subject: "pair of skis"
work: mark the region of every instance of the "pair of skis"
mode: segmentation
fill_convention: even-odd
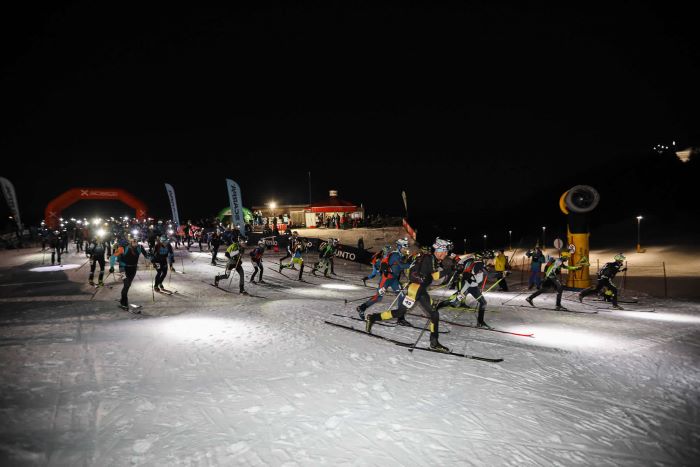
[[[447,355],[493,363],[503,362],[503,358],[491,358],[453,352],[445,352],[425,347],[414,346],[414,344],[396,340],[388,337],[367,333],[366,331],[354,328],[354,327],[328,321],[323,321],[327,324],[343,329],[386,341],[405,348],[409,350],[416,350],[427,351]]]
[[[412,324],[407,324],[403,325],[396,323],[391,323],[379,321],[374,322],[374,326],[380,326],[394,328],[394,327],[399,328],[404,327],[418,329],[423,329]],[[357,321],[364,322],[366,321],[358,317],[353,316],[349,316],[341,314],[334,313],[331,315],[335,316],[354,320]],[[438,334],[446,334],[450,332],[449,330],[441,330]]]
[[[474,325],[447,320],[441,318],[440,321],[447,324],[454,326],[471,328],[479,330],[508,334],[521,337],[534,337],[534,333],[519,333],[498,329],[489,326],[487,327],[478,327]],[[425,317],[419,314],[413,313],[406,313],[409,315],[419,317]]]

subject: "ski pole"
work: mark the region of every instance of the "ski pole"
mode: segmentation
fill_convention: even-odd
[[[76,268],[76,272],[78,271],[90,261],[90,258],[88,258],[77,270]]]
[[[418,343],[427,329],[432,319],[428,318],[418,338],[414,343],[409,349],[409,352],[413,352]]]
[[[153,272],[153,270],[151,270],[152,286],[152,299],[154,304],[155,302],[155,291],[154,293],[155,287],[155,282]]]
[[[348,303],[352,303],[357,301],[366,300],[374,296],[376,294],[372,294],[372,295],[365,297],[360,298],[351,300],[344,299],[344,302],[346,306]]]

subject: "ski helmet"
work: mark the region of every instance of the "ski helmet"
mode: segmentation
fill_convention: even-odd
[[[120,241],[119,239],[119,244],[121,247],[125,247],[128,246],[128,241],[125,239],[121,239]]]
[[[615,255],[614,260],[617,262],[624,262],[626,258],[622,253],[618,253],[620,254]]]
[[[451,248],[451,242],[448,240],[437,237],[433,245],[432,245],[435,252],[448,252]]]
[[[265,246],[265,241],[262,239],[261,238],[258,242],[258,246],[263,247]]]
[[[407,238],[401,238],[396,241],[397,248],[400,250],[403,249],[408,248],[409,245],[408,240]]]
[[[166,243],[168,240],[167,236],[163,235],[160,238],[161,243]]]
[[[562,260],[568,260],[570,258],[571,254],[567,251],[563,251],[562,253],[561,251],[561,256],[560,256]]]

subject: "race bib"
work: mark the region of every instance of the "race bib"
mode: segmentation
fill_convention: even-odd
[[[415,301],[408,297],[405,297],[402,303],[406,308],[410,309],[415,303]]]

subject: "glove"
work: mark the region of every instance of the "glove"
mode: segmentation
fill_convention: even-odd
[[[114,268],[112,267],[109,268],[109,273],[114,273]]]
[[[465,295],[464,295],[460,293],[458,294],[457,295],[456,299],[461,302],[462,301],[465,299]]]
[[[381,297],[382,296],[385,294],[386,290],[384,287],[380,287],[382,288],[379,288],[378,293]]]
[[[155,264],[155,267],[158,271],[160,268],[160,263],[153,263]]]

